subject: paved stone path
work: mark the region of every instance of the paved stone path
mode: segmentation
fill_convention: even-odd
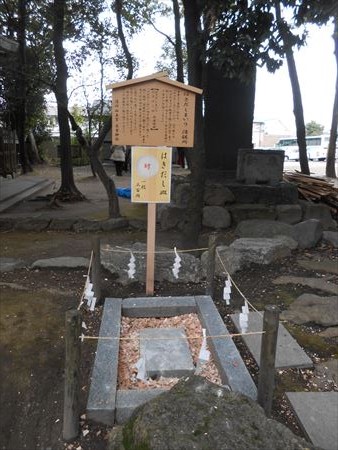
[[[313,365],[312,361],[303,350],[282,324],[279,324],[276,359],[276,368],[283,369],[296,367],[297,368],[303,368],[312,367]],[[255,359],[256,363],[260,366],[261,339],[262,335],[247,335],[242,337],[243,339]],[[248,327],[247,332],[253,332],[262,331],[263,327],[263,313],[254,312],[250,312],[248,316]],[[239,324],[239,314],[232,314],[231,318],[239,332],[241,332],[241,328]]]
[[[313,444],[325,450],[338,450],[338,392],[288,392],[286,395],[294,412],[298,419],[301,427]]]

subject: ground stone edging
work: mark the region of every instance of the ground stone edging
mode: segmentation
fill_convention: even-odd
[[[13,230],[22,231],[72,231],[79,232],[102,231],[108,231],[120,228],[125,228],[129,226],[129,221],[125,218],[122,217],[99,221],[100,220],[92,220],[80,218],[55,218],[49,219],[42,217],[30,217],[18,218],[16,219],[3,217],[5,218],[0,218],[0,231],[9,231]]]

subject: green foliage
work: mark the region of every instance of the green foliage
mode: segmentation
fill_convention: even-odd
[[[311,121],[305,125],[306,131],[306,135],[309,136],[321,135],[323,133],[324,127],[324,126],[312,120],[313,121]]]

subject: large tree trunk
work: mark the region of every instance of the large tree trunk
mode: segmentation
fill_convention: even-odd
[[[276,16],[278,28],[283,41],[291,85],[293,98],[294,111],[298,148],[299,146],[299,158],[301,170],[302,173],[309,175],[310,173],[308,162],[306,144],[306,133],[303,110],[301,92],[292,47],[289,37],[289,30],[286,29],[286,25],[283,21],[281,16],[280,1],[275,1]]]
[[[202,224],[202,217],[203,201],[205,178],[205,161],[204,138],[204,122],[202,108],[202,95],[196,95],[195,121],[194,148],[187,150],[187,155],[191,172],[190,191],[190,201],[187,208],[186,217],[184,224],[182,246],[186,248],[192,248],[198,244],[198,238]],[[186,38],[188,59],[188,74],[189,84],[198,87],[202,87],[204,78],[204,53],[205,45],[200,26],[201,12],[197,3],[195,0],[183,0]]]
[[[119,204],[114,181],[108,176],[98,156],[99,154],[99,150],[103,142],[105,137],[111,128],[112,118],[110,117],[105,123],[98,138],[93,145],[89,145],[84,136],[81,129],[77,124],[73,116],[68,112],[72,127],[76,134],[79,144],[86,150],[89,157],[92,168],[98,175],[106,191],[109,204],[109,218],[116,218],[120,216]]]
[[[238,152],[239,148],[252,148],[252,132],[254,113],[256,66],[252,65],[251,81],[245,82],[235,78],[230,79],[224,76],[221,71],[209,63],[207,67],[207,75],[206,86],[204,94],[205,100],[205,127],[206,167],[210,175],[216,172],[222,171],[230,177],[234,177],[236,172]]]
[[[335,162],[336,152],[337,135],[338,119],[338,18],[335,18],[334,32],[333,36],[334,42],[334,50],[336,62],[336,71],[337,69],[336,78],[335,95],[333,109],[328,150],[327,154],[326,169],[326,176],[333,178],[336,178]]]
[[[38,148],[36,144],[35,138],[33,133],[32,130],[29,130],[28,134],[28,138],[30,146],[30,147],[28,150],[29,158],[33,165],[34,164],[42,164],[43,161],[41,159],[39,155]]]
[[[16,120],[16,129],[19,145],[19,157],[21,168],[23,173],[31,172],[32,168],[29,161],[27,149],[25,144],[26,102],[26,23],[27,19],[26,0],[20,0],[18,6],[18,32],[19,54],[19,74],[17,80],[17,94],[18,100],[16,103],[16,110],[15,114]]]
[[[57,109],[60,137],[61,180],[61,185],[55,197],[63,201],[73,201],[82,200],[85,198],[76,187],[74,181],[71,150],[71,146],[70,129],[68,119],[68,105],[67,84],[68,72],[63,45],[64,23],[64,19],[66,0],[54,0],[53,9],[53,41],[56,69],[56,78],[55,95],[57,103]]]

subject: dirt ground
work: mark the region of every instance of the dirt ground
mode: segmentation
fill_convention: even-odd
[[[0,368],[1,391],[0,426],[0,450],[42,449],[47,450],[75,449],[80,450],[100,450],[106,448],[107,429],[87,422],[84,414],[90,374],[97,342],[86,340],[82,345],[81,432],[79,439],[72,443],[62,442],[64,350],[64,325],[65,313],[68,309],[77,307],[83,290],[86,270],[69,270],[31,269],[29,264],[40,258],[59,256],[83,256],[89,258],[91,249],[91,235],[68,232],[23,232],[13,231],[0,233],[1,256],[22,259],[25,267],[11,272],[0,273],[1,303],[0,318],[2,362]],[[325,258],[338,261],[338,252],[328,245],[321,244],[317,249],[293,252],[291,257],[265,267],[256,265],[235,274],[234,279],[239,288],[256,308],[261,309],[267,304],[277,304],[282,311],[303,292],[322,293],[299,285],[276,285],[271,282],[280,275],[311,276],[327,276],[301,268],[297,263],[297,259],[319,260]],[[301,370],[278,371],[273,417],[288,425],[295,433],[302,434],[282,394],[287,390],[337,390],[337,385],[317,386],[313,369]],[[307,326],[290,326],[289,329],[315,363],[337,356],[337,339],[324,339],[318,334],[322,329],[311,324]],[[113,297],[132,297],[145,295],[145,286],[139,283],[123,286],[116,284],[108,272],[103,273],[103,295]],[[118,230],[111,233],[102,233],[101,242],[113,245],[130,245],[135,242],[146,242],[146,232],[133,230]],[[193,295],[205,293],[205,284],[183,284],[155,283],[155,295]],[[233,331],[229,316],[243,304],[242,296],[235,292],[232,296],[231,306],[227,307],[222,299],[223,280],[219,279],[216,284],[215,303],[229,329]],[[87,334],[97,335],[102,307],[98,307],[94,313],[83,311],[83,317],[88,328]],[[257,379],[257,366],[241,341],[237,339],[237,344],[255,380]],[[179,237],[178,233],[158,232],[156,244],[173,246]],[[89,184],[98,185],[89,177],[88,183],[81,182],[87,193],[91,191]],[[331,276],[331,281],[338,283],[338,276]]]

